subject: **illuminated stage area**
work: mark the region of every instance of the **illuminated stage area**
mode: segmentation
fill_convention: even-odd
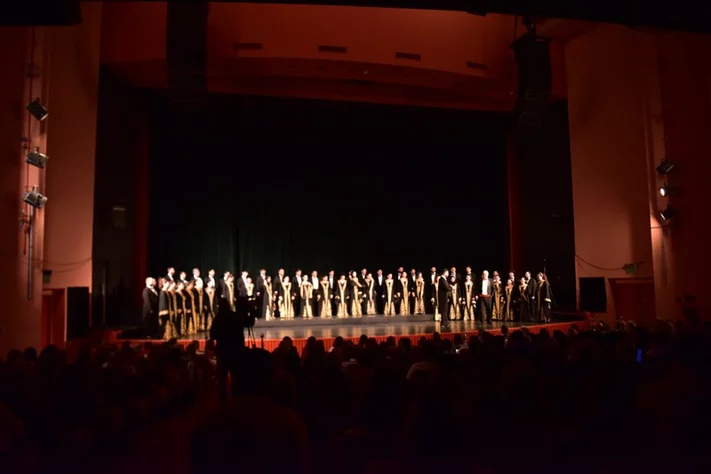
[[[537,333],[545,327],[551,333],[558,330],[566,332],[574,325],[583,326],[583,318],[568,316],[550,324],[503,322],[495,321],[491,324],[483,326],[472,321],[452,321],[449,328],[442,329],[440,323],[433,321],[432,315],[415,315],[386,317],[378,315],[369,317],[340,319],[336,318],[326,319],[317,318],[305,320],[300,318],[289,320],[257,320],[253,330],[255,341],[257,345],[268,350],[274,350],[284,337],[290,337],[299,351],[304,347],[308,338],[313,337],[324,341],[327,350],[338,336],[355,343],[363,334],[380,342],[386,341],[391,336],[396,338],[409,337],[414,344],[422,337],[431,339],[435,332],[440,332],[442,337],[450,338],[456,334],[463,335],[467,338],[478,333],[481,328],[494,335],[500,335],[502,326],[506,325],[511,332],[526,327],[531,333]],[[144,339],[133,337],[130,331],[110,331],[105,339],[112,342],[127,340],[132,343],[161,342],[160,340]],[[204,349],[207,332],[201,331],[193,337],[179,340],[181,344],[187,344],[194,340],[200,341],[200,349]]]

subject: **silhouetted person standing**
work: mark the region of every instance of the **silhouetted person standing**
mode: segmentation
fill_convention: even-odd
[[[237,375],[245,350],[245,337],[244,333],[245,327],[250,327],[254,325],[254,316],[244,305],[238,303],[236,311],[232,311],[230,303],[226,298],[221,298],[218,307],[218,311],[210,330],[210,339],[216,342],[218,390],[221,404],[226,407],[227,401],[227,379],[229,374],[232,381],[232,395],[237,392]]]

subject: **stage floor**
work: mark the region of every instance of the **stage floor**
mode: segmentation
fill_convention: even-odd
[[[363,335],[370,337],[395,336],[412,336],[432,333],[436,331],[444,333],[459,333],[475,331],[481,328],[488,330],[499,330],[505,324],[510,328],[519,328],[525,326],[538,326],[539,324],[523,324],[512,322],[507,323],[496,321],[491,324],[481,325],[471,321],[451,321],[448,329],[442,329],[440,323],[433,321],[432,315],[385,316],[370,316],[366,317],[341,319],[337,318],[324,319],[320,318],[306,319],[296,318],[292,320],[275,320],[269,321],[257,320],[254,329],[255,338],[259,339],[262,335],[266,339],[281,339],[287,336],[297,339],[302,339],[311,337],[322,338],[334,338],[338,336],[346,338],[357,338]]]
[[[500,334],[501,328],[505,323],[512,331],[526,326],[532,333],[537,333],[544,327],[550,331],[559,330],[566,331],[574,324],[583,324],[583,318],[569,315],[561,316],[550,324],[503,322],[496,321],[491,324],[481,325],[471,321],[452,321],[449,328],[441,328],[441,323],[433,321],[432,315],[415,315],[386,317],[379,315],[369,317],[341,319],[337,318],[324,319],[318,318],[308,319],[296,318],[292,320],[257,320],[253,332],[257,344],[272,351],[284,337],[290,337],[299,350],[304,346],[307,339],[313,337],[323,340],[327,344],[331,344],[334,339],[339,336],[355,342],[363,335],[374,338],[380,342],[392,335],[396,338],[405,337],[417,338],[424,337],[431,338],[434,332],[440,332],[442,336],[448,338],[455,334],[471,335],[482,329],[494,334]],[[117,330],[108,335],[107,341],[127,340],[133,343],[143,343],[150,340],[136,336],[132,331],[121,331]],[[203,331],[181,340],[180,344],[186,344],[193,340],[198,340],[202,349],[208,336],[207,332]]]

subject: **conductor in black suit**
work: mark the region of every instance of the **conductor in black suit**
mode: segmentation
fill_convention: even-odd
[[[441,328],[449,328],[449,308],[452,295],[452,290],[449,281],[449,272],[445,269],[440,277],[437,290],[438,294],[438,301],[439,311],[441,315]]]

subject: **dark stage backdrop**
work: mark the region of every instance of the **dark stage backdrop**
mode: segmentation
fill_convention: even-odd
[[[229,96],[214,96],[204,111],[177,110],[164,98],[158,98],[153,119],[151,149],[149,271],[162,276],[169,265],[188,272],[193,267],[218,271],[246,269],[254,274],[262,266],[272,274],[281,266],[291,275],[295,269],[342,272],[363,267],[393,272],[400,266],[426,271],[431,267],[472,265],[477,272],[484,268],[508,272],[509,238],[505,146],[506,116],[488,113],[335,102]]]

